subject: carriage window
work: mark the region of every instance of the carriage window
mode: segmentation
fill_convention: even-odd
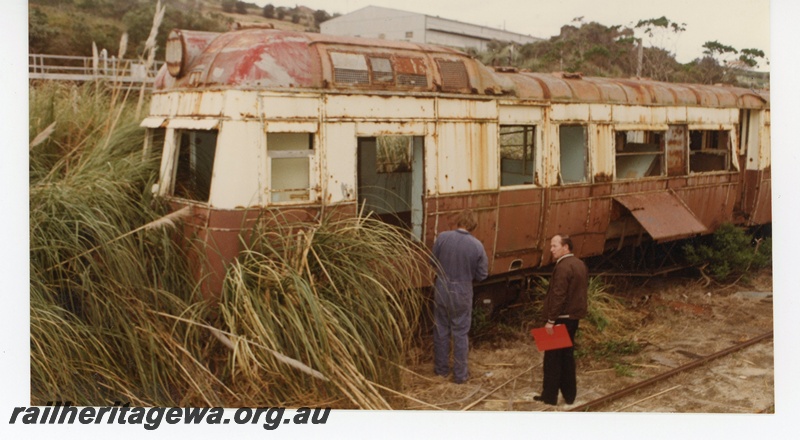
[[[631,131],[619,131],[615,132],[616,174],[616,179],[636,179],[646,177],[664,176],[664,160],[665,132],[659,131],[629,130]]]
[[[423,87],[427,87],[427,75],[426,62],[423,58],[401,57],[395,57],[395,68],[397,72],[397,85],[404,86]]]
[[[207,202],[209,198],[212,175],[217,139],[217,131],[205,130],[176,130],[177,140],[179,148],[177,169],[175,179],[175,185],[173,194],[177,197],[198,201]]]
[[[535,126],[529,125],[519,126],[500,126],[500,152],[501,186],[529,184],[535,183],[534,166]]]
[[[331,52],[330,54],[334,70],[334,80],[336,83],[355,84],[369,84],[369,73],[364,55],[336,52]]]
[[[373,83],[393,83],[394,79],[394,75],[391,63],[388,58],[373,57],[369,57],[370,64],[372,69]]]
[[[691,172],[725,171],[730,168],[730,133],[726,130],[690,130],[690,141],[689,145],[690,161],[689,163]]]
[[[385,173],[408,172],[412,171],[412,136],[381,136],[376,138],[376,169],[377,173]]]
[[[559,129],[560,153],[560,184],[582,183],[587,181],[588,159],[587,148],[588,148],[586,127],[581,125],[561,125]]]
[[[306,201],[310,199],[310,161],[314,153],[313,146],[314,133],[267,133],[267,147],[271,173],[270,186],[270,202],[281,202]]]

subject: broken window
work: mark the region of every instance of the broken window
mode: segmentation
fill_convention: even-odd
[[[690,130],[689,137],[689,157],[690,172],[726,171],[730,169],[730,133],[726,130]]]
[[[621,180],[660,176],[664,175],[664,164],[665,132],[658,131],[630,130],[615,132],[615,150],[616,178]]]
[[[177,141],[179,147],[177,168],[175,178],[174,196],[186,199],[204,202],[209,200],[213,166],[214,162],[218,132],[214,130],[176,130]]]
[[[376,169],[377,173],[385,173],[408,172],[412,170],[412,136],[406,136],[399,135],[395,136],[381,136],[376,138]]]
[[[587,182],[588,160],[588,156],[587,151],[588,147],[586,126],[581,125],[561,125],[559,130],[560,152],[560,184],[566,184]]]
[[[310,163],[314,153],[314,133],[267,133],[267,147],[271,173],[270,186],[271,202],[309,201],[310,197]]]
[[[535,183],[534,164],[535,140],[535,125],[521,125],[519,126],[500,126],[500,154],[501,186],[531,184]]]

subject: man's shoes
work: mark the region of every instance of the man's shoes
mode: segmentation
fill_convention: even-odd
[[[536,401],[542,402],[549,405],[556,405],[556,403],[555,402],[551,402],[553,403],[544,400],[543,396],[539,395],[535,395],[533,398],[535,402]]]
[[[454,378],[454,383],[459,384],[463,384],[467,382],[469,378],[457,379]]]

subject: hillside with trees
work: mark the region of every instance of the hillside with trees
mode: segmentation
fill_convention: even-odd
[[[757,88],[769,88],[769,74],[753,70],[769,64],[762,50],[755,48],[734,48],[716,40],[704,43],[704,56],[685,64],[678,63],[668,43],[686,30],[686,24],[673,22],[666,17],[643,19],[633,26],[608,26],[578,18],[561,28],[560,34],[540,42],[524,45],[493,41],[486,52],[469,51],[487,65],[506,66],[540,72],[567,71],[592,76],[617,77],[642,77],[662,81],[712,84],[725,83]],[[127,34],[127,52],[129,57],[141,55],[152,25],[157,0],[29,0],[29,52],[34,53],[82,56],[92,56],[92,44],[111,53],[118,53],[123,34]],[[219,32],[227,31],[235,22],[271,24],[277,29],[319,32],[319,24],[335,16],[324,10],[315,10],[299,5],[293,8],[279,7],[269,4],[261,7],[253,3],[234,0],[161,0],[166,10],[156,41],[158,48],[164,48],[168,30],[174,28]]]

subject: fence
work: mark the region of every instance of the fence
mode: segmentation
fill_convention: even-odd
[[[157,73],[163,62],[157,62],[149,69],[139,60],[108,58],[102,55],[97,58],[72,56],[37,54],[29,54],[29,79],[36,79],[70,81],[92,81],[101,79],[116,83],[129,84],[152,84]]]

